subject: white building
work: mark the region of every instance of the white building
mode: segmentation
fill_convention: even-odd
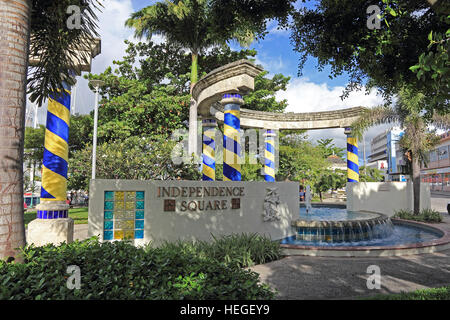
[[[392,128],[387,130],[373,138],[371,142],[371,152],[369,156],[369,162],[368,167],[376,168],[384,172],[386,181],[406,181],[405,170],[405,163],[403,159],[403,152],[399,145],[399,140],[404,133],[403,130],[397,127]]]

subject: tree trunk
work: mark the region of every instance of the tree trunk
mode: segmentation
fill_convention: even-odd
[[[412,166],[413,198],[413,208],[414,214],[418,215],[420,212],[420,165],[419,161],[416,157],[412,157]]]
[[[0,258],[14,257],[17,253],[16,249],[25,245],[23,182],[23,162],[26,95],[26,82],[28,62],[28,51],[30,27],[31,2],[26,0],[0,0],[0,140]]]

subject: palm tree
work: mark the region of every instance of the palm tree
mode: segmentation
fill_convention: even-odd
[[[97,0],[0,0],[0,49],[1,53],[0,62],[0,246],[0,258],[15,257],[18,248],[22,247],[25,243],[25,232],[23,218],[23,167],[24,135],[28,64],[29,56],[40,56],[41,62],[33,69],[28,81],[28,91],[31,95],[31,99],[40,105],[47,98],[50,93],[55,92],[62,88],[62,80],[71,81],[70,74],[73,63],[70,53],[78,46],[83,44],[81,40],[96,36],[96,17],[92,9],[96,7]],[[80,8],[81,28],[69,29],[66,22],[69,16],[66,12],[69,5],[75,5]],[[33,40],[30,46],[30,33]]]
[[[424,106],[425,96],[407,87],[403,87],[398,94],[398,100],[394,105],[388,106],[380,106],[370,109],[366,109],[359,119],[352,124],[352,129],[356,136],[361,137],[363,132],[370,127],[381,124],[398,123],[404,130],[404,134],[399,142],[401,147],[405,150],[405,154],[411,163],[411,178],[413,183],[414,213],[419,215],[420,207],[420,164],[428,162],[428,154],[437,144],[440,141],[435,132],[427,129],[428,126],[445,129],[450,128],[450,114],[441,115],[435,114],[430,118],[424,118],[422,110]]]
[[[135,35],[138,37],[146,36],[150,39],[153,34],[162,35],[170,42],[175,43],[191,50],[191,64],[190,87],[192,94],[192,89],[198,79],[198,57],[202,50],[224,43],[228,38],[229,34],[217,32],[214,14],[210,9],[209,1],[205,0],[188,0],[176,1],[172,1],[158,2],[135,13],[126,22],[127,26],[135,28]],[[189,114],[190,112],[189,135],[190,139],[196,136],[197,128],[197,112],[195,101],[191,98]],[[189,154],[195,153],[196,142],[189,140]],[[244,41],[242,37],[240,41]]]
[[[238,2],[214,0],[165,0],[144,8],[133,14],[126,22],[126,26],[134,28],[136,37],[146,36],[149,40],[153,34],[165,36],[168,42],[175,43],[189,49],[192,56],[190,85],[191,91],[198,79],[198,57],[202,51],[217,45],[224,44],[229,40],[234,39],[238,41],[243,45],[249,45],[253,40],[255,35],[264,34],[266,18],[277,17],[282,21],[291,9],[292,0],[268,0],[262,1],[256,0],[248,1],[244,4]],[[190,110],[190,117],[191,121],[189,125],[190,137],[196,135],[197,112],[194,100],[191,97]],[[190,153],[195,152],[190,141]]]

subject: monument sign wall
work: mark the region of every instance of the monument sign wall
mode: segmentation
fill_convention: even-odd
[[[211,240],[211,234],[217,236],[238,233],[256,233],[268,235],[275,240],[293,235],[294,231],[291,227],[291,221],[299,215],[298,183],[294,182],[269,183],[265,182],[238,182],[170,181],[109,180],[97,179],[91,181],[89,211],[89,236],[98,236],[103,241],[131,239],[136,245],[151,242],[157,244],[163,241],[188,240]]]

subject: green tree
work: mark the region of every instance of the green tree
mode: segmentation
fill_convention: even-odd
[[[332,77],[347,73],[351,77],[343,96],[347,96],[350,91],[360,89],[364,84],[368,90],[375,87],[389,100],[400,91],[401,87],[408,84],[424,94],[425,103],[423,107],[431,114],[436,110],[444,113],[449,111],[448,72],[448,46],[449,2],[441,0],[438,4],[432,7],[424,0],[380,0],[376,1],[344,0],[339,1],[329,0],[320,0],[314,9],[303,8],[294,13],[291,38],[296,50],[302,55],[300,59],[300,73],[308,55],[318,58],[319,70],[330,64]],[[368,29],[367,22],[371,19],[365,10],[372,5],[377,5],[381,10],[381,25],[379,29]],[[413,67],[417,75],[409,69],[417,64],[420,58],[420,67]],[[432,31],[432,48],[428,48],[430,44],[429,36]],[[438,56],[431,54],[429,50],[434,51]],[[424,71],[430,71],[427,75]]]
[[[220,45],[225,45],[227,41],[234,39],[240,43],[246,45],[250,44],[256,36],[261,35],[265,32],[266,18],[280,18],[285,20],[293,0],[285,0],[281,1],[267,0],[262,2],[250,1],[244,5],[233,2],[216,0],[167,0],[163,2],[159,1],[152,5],[144,8],[133,14],[126,22],[127,26],[135,29],[135,35],[139,37],[145,36],[149,39],[155,34],[164,35],[169,43],[174,43],[189,49],[191,54],[190,87],[191,91],[198,79],[198,57],[208,49]],[[197,116],[196,103],[191,96],[190,107],[190,121],[189,128],[191,135],[195,135]],[[260,6],[263,2],[267,6]],[[192,142],[190,142],[190,149],[192,149]]]
[[[196,166],[192,165],[175,165],[172,161],[172,151],[175,146],[176,142],[163,135],[155,135],[151,136],[130,137],[113,143],[103,143],[98,146],[97,151],[96,176],[100,179],[171,180],[177,179],[190,180],[199,180],[200,174]],[[90,178],[92,158],[92,146],[88,144],[85,148],[74,152],[69,161],[68,188],[88,190]]]
[[[450,128],[450,115],[440,116],[435,114],[431,120],[423,117],[422,110],[424,103],[425,97],[422,93],[418,93],[411,88],[403,87],[399,93],[397,102],[391,106],[381,106],[370,109],[366,109],[359,119],[353,123],[352,128],[357,136],[361,137],[363,132],[368,128],[375,125],[387,123],[398,123],[404,129],[405,133],[400,140],[400,145],[409,155],[409,159],[411,162],[411,177],[413,182],[414,200],[414,213],[419,215],[420,207],[420,163],[428,163],[427,154],[432,150],[439,140],[435,133],[427,130],[427,125],[433,125],[439,128]]]
[[[35,184],[36,178],[36,170],[40,170],[42,162],[44,149],[44,144],[45,128],[42,124],[39,128],[25,127],[24,150],[24,162],[27,168],[24,173],[24,191],[29,191],[33,193],[38,191]]]
[[[188,115],[186,111],[189,100],[189,67],[190,55],[184,52],[182,48],[174,44],[164,43],[157,45],[151,42],[135,44],[128,42],[127,54],[121,61],[114,61],[115,69],[108,67],[101,75],[90,74],[85,78],[94,79],[101,79],[105,83],[101,89],[102,99],[99,110],[99,142],[110,141],[136,135],[165,134],[170,134],[176,129],[187,127]],[[271,78],[266,77],[267,73],[263,73],[256,78],[254,91],[244,98],[247,104],[242,107],[258,110],[280,112],[286,108],[286,101],[276,101],[275,96],[277,91],[286,89],[289,78],[279,74]],[[205,74],[220,66],[243,58],[250,59],[256,55],[256,50],[247,50],[233,51],[225,45],[213,49],[200,57],[201,66],[201,73]]]
[[[335,155],[342,158],[344,155],[344,149],[338,147],[333,143],[333,139],[320,139],[316,142],[318,146],[323,149],[325,156],[328,157],[332,155]]]
[[[70,125],[68,145],[69,145],[69,159],[73,152],[79,150],[83,149],[87,144],[92,144],[93,134],[93,111],[88,115],[72,115],[70,119]]]
[[[291,137],[280,140],[279,155],[279,171],[277,175],[277,180],[282,180],[299,181],[303,184],[308,184],[312,186],[315,184],[322,174],[324,170],[328,169],[329,164],[324,155],[323,150],[314,145],[310,142],[303,139],[297,140]]]
[[[380,182],[384,181],[384,175],[382,171],[375,168],[366,167],[362,166],[359,171],[360,172],[360,176],[359,177],[361,182]]]
[[[41,125],[40,124],[39,128],[27,127],[25,128],[24,149],[24,160],[31,162],[33,161],[39,163],[41,162],[43,158],[44,146],[45,126]]]
[[[0,129],[3,133],[0,137],[0,184],[2,188],[2,208],[0,215],[0,258],[15,256],[18,248],[22,247],[25,243],[25,230],[23,220],[23,159],[25,130],[23,121],[25,113],[27,84],[31,99],[40,105],[50,94],[62,89],[63,79],[72,84],[74,80],[70,77],[74,62],[70,54],[76,48],[98,35],[96,31],[96,19],[95,10],[101,4],[96,0],[63,0],[59,1],[45,0],[20,0],[14,1],[0,0],[0,14],[3,20],[0,26],[2,57],[0,64],[0,94],[2,101],[0,105],[0,115],[11,120],[1,122]],[[70,15],[66,13],[69,5],[77,5],[80,9],[80,28],[69,29],[66,22]],[[27,80],[28,64],[30,56],[40,57],[40,61],[32,68]]]
[[[277,101],[275,95],[279,90],[285,91],[290,80],[290,77],[286,77],[281,74],[276,74],[270,79],[265,76],[269,73],[265,71],[255,77],[255,90],[244,96],[245,104],[241,107],[248,109],[269,112],[283,112],[287,106],[287,100]]]

